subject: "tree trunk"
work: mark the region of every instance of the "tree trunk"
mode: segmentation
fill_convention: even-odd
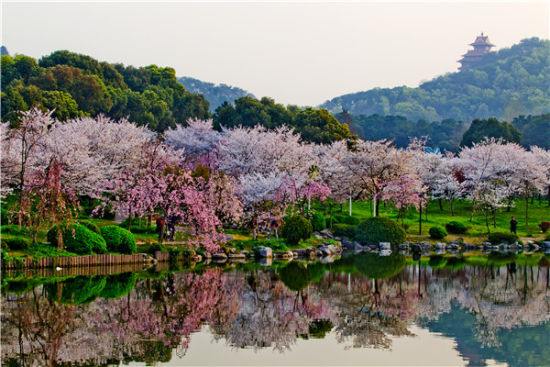
[[[133,215],[129,214],[128,221],[128,229],[130,232],[131,226],[132,216]]]
[[[443,211],[442,199],[440,197],[438,200],[439,204],[440,212],[444,212]]]
[[[527,194],[526,197],[526,214],[525,212],[526,218],[525,216],[526,220],[526,228],[528,225],[528,214],[529,198]]]
[[[451,216],[454,216],[455,215],[454,210],[454,199],[451,199],[450,202]]]
[[[422,233],[422,200],[420,200],[419,213],[419,235],[423,234]]]

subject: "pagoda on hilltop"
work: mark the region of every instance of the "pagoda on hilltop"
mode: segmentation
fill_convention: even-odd
[[[496,46],[490,42],[487,36],[482,33],[478,36],[477,36],[474,42],[468,45],[473,46],[474,50],[469,50],[466,54],[462,55],[462,59],[458,61],[461,65],[460,70],[464,70],[469,68],[473,65],[479,62],[485,54],[489,53],[492,47]]]

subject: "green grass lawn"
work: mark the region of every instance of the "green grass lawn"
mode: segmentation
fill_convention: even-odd
[[[419,235],[419,213],[413,208],[407,211],[405,215],[404,222],[407,227],[407,238],[412,241],[431,240],[428,233],[429,229],[434,226],[440,226],[444,228],[449,221],[460,221],[468,227],[467,233],[462,235],[448,235],[445,240],[455,240],[458,236],[471,243],[481,243],[487,238],[487,231],[484,214],[476,212],[471,222],[470,218],[472,206],[471,201],[461,200],[454,203],[455,215],[451,216],[450,206],[448,202],[443,201],[443,211],[440,210],[438,202],[434,200],[429,203],[427,209],[427,214],[423,214],[422,221],[422,233]],[[550,208],[547,200],[541,201],[535,200],[534,203],[529,202],[529,225],[526,227],[525,216],[526,200],[518,200],[508,213],[506,207],[497,211],[495,228],[490,217],[489,228],[491,232],[508,232],[510,218],[514,215],[517,221],[517,234],[523,239],[542,239],[546,236],[540,231],[538,224],[542,221],[550,221]],[[372,217],[372,202],[352,202],[352,216],[362,219]],[[380,216],[398,220],[398,212],[396,208],[389,204],[382,203],[379,208]],[[342,213],[338,208],[333,214],[349,215],[349,204],[345,203],[342,208]],[[320,205],[316,204],[316,209],[321,210]]]

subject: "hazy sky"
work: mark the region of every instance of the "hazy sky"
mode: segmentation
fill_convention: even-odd
[[[420,82],[457,69],[459,59],[480,32],[485,32],[498,48],[510,46],[524,38],[536,36],[549,39],[550,1],[500,1],[480,2],[464,1],[392,2],[277,2],[205,3],[178,2],[162,3],[132,2],[121,3],[7,2],[2,3],[2,42],[11,53],[21,53],[38,58],[61,48],[89,55],[100,60],[142,66],[153,64],[174,67],[178,76],[189,76],[216,83],[224,83],[244,88],[259,97],[268,95],[285,104],[316,105],[338,95],[379,87],[391,87],[400,85],[417,86]]]

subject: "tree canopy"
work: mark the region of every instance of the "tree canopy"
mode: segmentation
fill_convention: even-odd
[[[476,119],[472,122],[469,128],[464,134],[461,144],[461,146],[470,146],[474,143],[478,143],[488,138],[501,138],[507,142],[520,143],[521,139],[521,132],[514,126],[507,122],[501,122],[494,118],[490,118],[486,120]]]
[[[341,123],[325,109],[315,109],[310,107],[303,109],[293,106],[285,106],[275,102],[272,98],[264,97],[260,100],[247,96],[236,99],[233,104],[225,102],[215,110],[213,120],[214,128],[220,131],[222,127],[231,128],[240,126],[245,127],[262,126],[268,129],[274,129],[283,125],[291,126],[299,133],[305,141],[324,144],[347,139],[354,139],[347,124]]]
[[[118,119],[127,117],[131,120],[159,132],[175,127],[177,123],[185,123],[190,118],[210,118],[208,101],[201,95],[189,93],[176,79],[174,68],[152,65],[138,68],[99,61],[91,57],[63,50],[41,58],[38,62],[33,58],[22,55],[11,56],[2,55],[2,116],[4,120],[13,120],[15,110],[27,110],[35,106],[44,109],[55,109],[53,116],[61,120],[82,116],[96,116],[101,114]]]

